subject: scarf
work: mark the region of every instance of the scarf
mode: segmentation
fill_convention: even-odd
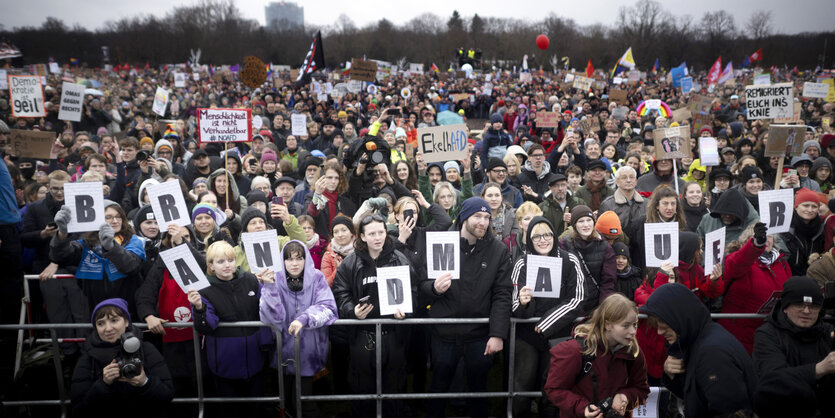
[[[589,181],[586,186],[591,194],[591,199],[589,203],[589,207],[595,210],[600,207],[600,205],[602,202],[602,195],[601,191],[606,185],[605,181],[599,183],[599,184]]]
[[[332,240],[330,244],[332,250],[343,258],[350,254],[354,249],[354,242],[352,239],[346,246],[340,246],[336,241]]]
[[[309,239],[306,243],[307,247],[309,248],[313,248],[319,241],[319,235],[318,233],[314,233],[314,235],[310,241]]]
[[[776,247],[773,246],[769,252],[765,252],[759,257],[759,261],[766,265],[766,266],[770,266],[776,261],[778,256],[779,256],[779,252]]]
[[[324,196],[327,200],[328,218],[328,223],[329,229],[333,227],[332,222],[338,211],[337,207],[338,199],[338,194],[334,191],[324,190]]]

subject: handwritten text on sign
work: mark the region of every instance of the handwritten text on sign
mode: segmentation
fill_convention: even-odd
[[[214,142],[248,142],[251,137],[251,128],[252,126],[250,109],[229,109],[225,108],[213,109],[202,108],[198,110],[198,123],[199,139],[201,143]]]
[[[463,159],[468,155],[466,125],[462,124],[452,125],[423,128],[418,128],[417,133],[419,151],[423,154],[424,161],[428,163]]]
[[[42,87],[39,76],[17,76],[9,75],[8,82],[12,105],[12,114],[16,117],[39,117],[45,115],[43,93]]]
[[[746,94],[747,117],[752,120],[759,119],[784,118],[793,116],[793,88],[791,82],[771,85],[762,85],[746,86],[745,94]]]

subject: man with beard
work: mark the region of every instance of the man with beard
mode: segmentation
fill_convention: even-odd
[[[608,174],[608,170],[605,163],[599,159],[593,159],[588,164],[587,179],[586,184],[580,187],[574,196],[588,203],[588,204],[593,211],[597,211],[602,201],[613,194],[614,190],[607,185]]]
[[[539,206],[543,212],[543,216],[553,225],[554,232],[558,238],[565,230],[571,219],[570,213],[573,208],[580,205],[585,205],[585,202],[574,196],[569,196],[567,192],[568,188],[567,183],[567,178],[562,174],[552,174],[549,180],[550,194]]]
[[[502,186],[502,193],[504,201],[516,208],[517,208],[524,202],[521,192],[515,187],[508,182],[508,173],[506,164],[500,158],[490,158],[486,169],[487,177],[486,181],[475,186],[473,192],[476,195],[480,195],[482,189],[487,182],[494,182]]]
[[[508,337],[511,303],[510,260],[508,250],[493,234],[490,228],[491,210],[486,201],[478,197],[473,197],[464,201],[458,219],[452,228],[460,229],[461,258],[460,279],[454,280],[449,272],[436,279],[427,279],[420,282],[419,290],[431,307],[427,315],[433,318],[490,318],[489,324],[444,325],[430,326],[433,375],[430,393],[448,393],[459,362],[464,360],[468,392],[484,392],[487,388],[487,376],[493,362],[494,355],[503,349],[503,340]],[[444,417],[446,399],[432,399],[427,406],[427,417]],[[487,417],[488,403],[486,399],[471,399],[470,404],[470,416]]]

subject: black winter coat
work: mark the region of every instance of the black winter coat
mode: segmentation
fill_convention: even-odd
[[[48,192],[45,198],[31,203],[27,207],[23,222],[23,228],[20,236],[22,245],[29,248],[33,248],[35,251],[32,267],[33,273],[40,273],[50,263],[49,252],[49,248],[50,238],[41,238],[40,233],[47,225],[54,222],[55,215],[60,209],[64,202],[56,202]]]

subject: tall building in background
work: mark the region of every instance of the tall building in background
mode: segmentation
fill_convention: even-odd
[[[267,27],[278,28],[285,28],[292,27],[304,29],[304,8],[294,3],[281,1],[269,3],[265,8],[265,21]]]

